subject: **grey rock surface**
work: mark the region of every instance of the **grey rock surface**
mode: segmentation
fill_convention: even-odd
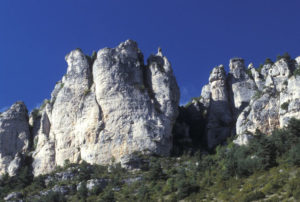
[[[230,71],[227,78],[228,85],[232,107],[232,111],[234,112],[234,116],[237,117],[240,113],[249,103],[253,95],[255,94],[257,87],[253,79],[246,73],[246,69],[244,64],[244,60],[240,58],[235,58],[230,60],[230,64],[229,65]]]
[[[285,59],[281,59],[272,64],[264,65],[260,74],[256,77],[264,78],[265,82],[263,88],[259,86],[255,94],[251,99],[249,104],[239,115],[236,124],[236,130],[237,138],[235,142],[238,144],[246,144],[249,131],[252,135],[257,130],[269,135],[274,129],[283,127],[287,125],[288,121],[291,117],[300,118],[299,91],[297,89],[300,83],[298,76],[293,76],[292,74],[294,67],[291,61]],[[259,83],[255,79],[256,84]]]
[[[108,179],[90,179],[92,180],[88,180],[86,183],[86,188],[90,191],[91,191],[96,188],[100,190],[98,191],[102,191],[108,184]]]
[[[21,201],[19,200],[24,201],[22,200],[21,200],[23,196],[21,192],[13,192],[9,194],[5,197],[4,198],[5,201]]]
[[[227,76],[224,70],[219,67],[213,69],[209,78],[209,83],[203,87],[199,100],[202,104],[202,110],[208,110],[207,119],[206,131],[208,146],[209,149],[221,143],[229,136],[233,135],[237,135],[235,142],[237,144],[243,145],[248,143],[252,135],[258,130],[263,133],[270,134],[274,129],[286,126],[291,117],[300,118],[300,93],[299,95],[300,77],[297,75],[293,75],[295,68],[299,68],[299,57],[294,60],[290,60],[286,58],[282,58],[274,63],[265,64],[260,68],[255,68],[251,62],[246,70],[244,60],[240,58],[231,59],[229,65],[230,70]]]
[[[232,112],[230,111],[230,107],[228,89],[226,83],[226,73],[224,68],[221,64],[221,66],[215,67],[212,71],[209,78],[210,96],[207,119],[207,140],[208,148],[213,148],[218,144],[226,139],[231,133],[231,127],[233,119]],[[209,94],[206,89],[202,90],[204,94],[202,97],[207,97],[205,94]],[[204,103],[204,107],[205,106],[207,102]]]
[[[18,102],[13,104],[9,109],[4,112],[0,114],[0,175],[6,173],[10,175],[15,175],[21,164],[22,157],[28,149],[29,145],[29,141],[30,135],[28,120],[28,112],[26,107],[23,102]]]
[[[109,164],[113,158],[118,163],[122,157],[137,151],[162,155],[168,155],[172,147],[172,129],[178,114],[179,90],[169,62],[160,51],[155,55],[151,55],[148,60],[148,64],[144,65],[143,55],[134,41],[128,40],[114,48],[106,48],[99,50],[95,58],[91,58],[85,55],[78,49],[73,51],[65,57],[68,64],[67,74],[56,85],[51,95],[51,99],[40,111],[40,118],[33,127],[38,126],[35,135],[36,147],[33,156],[34,175],[49,173],[57,166],[63,166],[65,162],[77,163],[83,160],[92,164]]]

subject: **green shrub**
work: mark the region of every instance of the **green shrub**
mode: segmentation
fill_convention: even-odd
[[[281,106],[281,109],[286,110],[288,110],[289,102],[288,100],[288,102],[284,102]]]
[[[36,150],[38,142],[38,137],[37,135],[34,139],[33,146],[33,150]]]
[[[63,194],[56,192],[51,192],[49,193],[45,196],[41,197],[40,201],[47,202],[65,202],[67,201]]]
[[[263,63],[266,64],[271,64],[271,66],[274,62],[269,58],[266,58],[265,62]]]
[[[300,166],[300,142],[299,142],[291,148],[288,154],[288,162],[292,164],[293,165]]]
[[[257,69],[258,72],[261,73],[261,71],[264,65],[262,64],[261,63]]]
[[[293,75],[296,76],[300,76],[300,67],[296,68],[293,72]]]
[[[92,91],[89,89],[85,89],[83,95],[86,96]]]
[[[81,184],[81,185],[78,190],[77,195],[79,199],[85,199],[87,197],[88,191],[87,187],[86,186],[86,181],[83,181]]]
[[[165,178],[165,174],[164,174],[159,161],[157,160],[153,160],[153,158],[151,164],[150,162],[150,167],[148,172],[147,175],[147,179],[152,180],[164,179]]]
[[[298,173],[297,177],[290,181],[287,185],[288,189],[287,187],[287,192],[288,196],[292,196],[295,198],[293,199],[299,200],[300,198],[300,184],[299,177],[300,177]]]
[[[280,55],[277,56],[277,61],[283,59],[287,60],[285,61],[290,61],[291,59],[291,58],[289,54],[290,53],[285,52],[282,56]]]
[[[45,99],[40,107],[40,110],[42,110],[47,106],[45,105],[50,104],[50,100],[46,99]]]
[[[265,198],[265,196],[263,192],[259,191],[256,191],[249,193],[244,196],[241,201],[245,202],[249,202]]]
[[[138,189],[137,193],[137,197],[138,201],[150,201],[151,197],[150,199],[150,191],[147,186],[143,185]]]
[[[176,180],[174,185],[177,190],[177,195],[178,199],[182,199],[190,195],[191,193],[196,192],[197,192],[199,188],[196,184],[195,181],[187,176],[184,168],[181,168],[178,173],[176,179]]]
[[[253,75],[252,74],[251,69],[247,69],[246,72],[249,77],[253,79]]]
[[[257,90],[256,91],[254,95],[253,94],[253,99],[255,99],[255,100],[260,98],[263,94],[261,91]]]

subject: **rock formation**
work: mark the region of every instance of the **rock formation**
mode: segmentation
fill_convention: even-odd
[[[119,162],[126,168],[134,168],[140,164],[137,152],[145,154],[170,155],[171,150],[176,154],[180,153],[184,150],[212,149],[226,140],[227,137],[236,135],[234,142],[240,145],[248,143],[257,130],[269,135],[274,129],[286,126],[291,117],[300,118],[300,57],[293,60],[289,57],[282,57],[273,64],[270,60],[260,68],[255,68],[251,62],[246,70],[243,58],[234,58],[230,60],[228,75],[222,65],[213,68],[208,80],[208,84],[204,86],[200,97],[196,98],[187,106],[178,107],[180,94],[179,89],[170,64],[159,48],[157,55],[151,55],[145,65],[143,55],[134,41],[128,40],[114,48],[104,48],[91,56],[87,56],[79,49],[71,51],[65,58],[68,65],[67,72],[55,86],[50,100],[45,100],[41,107],[32,111],[29,116],[25,105],[21,102],[17,102],[8,110],[0,114],[0,175],[6,173],[10,175],[15,175],[25,159],[32,158],[32,169],[35,176],[53,171],[56,166],[63,166],[66,162],[79,163],[83,161],[92,164],[108,164],[114,162]]]
[[[0,114],[0,175],[6,173],[10,175],[15,175],[21,164],[22,159],[22,155],[23,155],[28,151],[30,136],[28,121],[28,114],[26,106],[23,102],[18,102],[13,105],[6,111]]]
[[[298,89],[300,78],[298,71],[300,72],[299,57],[294,60],[287,58],[282,58],[274,63],[268,63],[258,69],[254,68],[252,62],[246,70],[244,60],[240,58],[231,59],[229,65],[230,71],[226,77],[222,66],[213,69],[209,79],[209,84],[204,86],[200,97],[198,100],[208,112],[206,129],[207,143],[209,149],[219,144],[231,135],[238,135],[234,143],[241,144],[247,144],[252,135],[258,130],[269,135],[276,128],[284,127],[291,117],[300,118],[300,104],[299,99],[300,94]]]
[[[49,172],[57,166],[62,166],[65,162],[78,163],[82,160],[92,164],[108,164],[114,159],[117,163],[136,151],[164,155],[168,155],[172,146],[172,129],[178,113],[179,90],[169,62],[160,52],[149,57],[148,64],[144,65],[143,56],[134,41],[129,40],[114,48],[105,48],[98,51],[97,55],[92,58],[86,57],[79,48],[66,56],[68,67],[66,75],[56,85],[50,99],[40,111],[38,121],[33,121],[40,126],[34,135],[36,146],[33,156],[33,166],[34,174],[37,175]]]
[[[230,110],[229,98],[228,91],[226,83],[226,75],[224,67],[222,65],[214,68],[211,73],[209,79],[210,95],[210,99],[208,111],[208,118],[206,129],[207,127],[207,138],[208,148],[212,148],[222,141],[224,141],[230,132],[233,119],[232,118],[232,113]]]

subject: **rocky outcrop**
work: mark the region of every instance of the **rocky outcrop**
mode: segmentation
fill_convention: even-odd
[[[34,174],[37,175],[50,172],[57,166],[62,166],[66,162],[77,163],[83,160],[92,164],[109,164],[113,158],[117,163],[122,158],[136,151],[147,153],[153,153],[161,155],[168,155],[172,146],[172,129],[178,113],[177,109],[179,100],[179,90],[169,62],[160,51],[155,55],[149,57],[148,64],[144,65],[143,56],[134,41],[129,40],[114,48],[104,48],[91,58],[85,55],[78,48],[66,56],[68,67],[66,75],[56,85],[50,99],[40,111],[33,127],[39,126],[34,135],[36,144],[36,148],[33,157],[33,164]]]
[[[289,57],[284,57],[273,63],[269,62],[260,68],[255,68],[251,62],[246,70],[244,60],[240,58],[231,59],[229,65],[230,70],[227,76],[221,65],[213,69],[209,79],[209,83],[202,88],[202,92],[199,101],[203,107],[202,111],[207,109],[207,119],[206,132],[208,148],[212,148],[225,140],[229,136],[237,134],[235,144],[247,144],[252,135],[258,130],[263,133],[269,134],[276,128],[284,127],[291,117],[300,118],[300,109],[299,92],[298,88],[300,79],[298,71],[300,71],[299,62],[299,57],[292,61]]]
[[[207,138],[208,148],[213,148],[218,144],[226,139],[230,133],[233,119],[232,118],[232,113],[230,109],[228,90],[226,83],[226,73],[222,65],[214,68],[211,73],[209,78],[210,94],[210,101],[208,110],[207,127],[206,125],[207,131]]]
[[[277,61],[273,64],[264,65],[261,71],[260,77],[265,78],[265,83],[263,89],[258,89],[252,98],[250,104],[239,116],[236,125],[236,132],[238,136],[242,136],[249,135],[249,133],[254,134],[256,130],[258,130],[266,134],[270,134],[274,129],[282,127],[286,125],[291,117],[299,118],[300,112],[300,106],[298,102],[299,97],[297,87],[298,75],[292,75],[295,68],[292,61],[283,58]]]
[[[28,122],[28,114],[26,106],[23,102],[18,102],[13,104],[9,109],[2,113],[0,113],[0,175],[6,173],[10,175],[15,175],[17,171],[21,165],[22,161],[22,157],[28,150],[29,146],[30,134]]]
[[[230,60],[230,64],[229,65],[230,71],[227,78],[228,85],[228,89],[230,93],[230,99],[232,106],[232,110],[234,114],[235,119],[245,107],[248,106],[251,99],[255,93],[257,88],[257,87],[253,79],[253,76],[251,77],[247,74],[243,59],[239,58],[235,58]]]
[[[79,49],[71,51],[65,58],[68,65],[67,72],[55,86],[50,100],[45,100],[41,107],[32,111],[29,118],[26,107],[23,102],[18,102],[5,112],[0,114],[0,174],[7,173],[11,175],[15,175],[25,158],[31,162],[34,176],[52,172],[56,166],[62,166],[66,163],[79,163],[84,161],[90,164],[108,164],[119,161],[124,168],[133,169],[142,169],[147,162],[140,161],[139,154],[148,154],[169,155],[171,151],[175,154],[179,154],[184,151],[193,152],[199,149],[203,150],[212,149],[223,142],[230,136],[236,135],[235,144],[247,144],[257,130],[268,135],[276,128],[284,127],[292,117],[300,118],[300,57],[293,60],[286,55],[274,63],[269,60],[259,68],[255,68],[251,62],[246,70],[243,58],[234,58],[230,60],[228,75],[223,65],[213,68],[208,80],[208,84],[202,88],[201,96],[193,99],[190,105],[178,107],[180,92],[170,64],[168,60],[159,49],[157,54],[150,56],[144,65],[144,56],[134,41],[128,40],[114,48],[104,48],[95,53],[91,57],[86,55]],[[74,173],[66,174],[61,178],[74,177]]]

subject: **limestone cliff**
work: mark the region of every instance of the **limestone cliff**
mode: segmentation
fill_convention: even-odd
[[[273,63],[268,63],[259,68],[254,68],[252,62],[246,70],[244,63],[244,59],[238,58],[230,59],[229,68],[230,70],[227,76],[221,65],[213,69],[209,78],[209,84],[203,87],[201,95],[197,100],[208,113],[206,117],[207,121],[205,134],[208,148],[212,148],[220,143],[230,136],[237,135],[235,143],[240,144],[247,144],[249,138],[258,130],[269,135],[275,129],[285,126],[291,117],[300,118],[299,87],[300,76],[299,75],[300,68],[299,61],[299,57],[294,60],[284,57]]]
[[[57,82],[49,100],[45,100],[41,107],[32,111],[29,117],[25,104],[21,102],[17,102],[4,112],[0,113],[0,175],[4,173],[14,176],[22,165],[25,158],[32,158],[32,169],[35,176],[53,171],[56,166],[63,166],[66,162],[77,163],[85,161],[91,164],[108,164],[112,162],[120,162],[123,166],[128,168],[132,167],[131,162],[136,161],[135,152],[140,152],[147,154],[169,155],[172,148],[175,155],[185,150],[210,150],[225,141],[227,137],[235,137],[235,144],[247,144],[248,140],[258,130],[268,135],[276,128],[284,127],[292,117],[300,118],[300,57],[293,59],[286,57],[279,58],[275,63],[268,61],[258,69],[251,62],[246,69],[243,58],[232,58],[229,63],[229,71],[227,75],[223,64],[213,68],[208,80],[208,84],[204,86],[200,97],[196,98],[186,107],[178,107],[180,95],[179,89],[170,64],[168,60],[159,49],[157,54],[150,56],[144,65],[144,56],[134,41],[128,40],[113,48],[104,48],[90,56],[85,55],[80,49],[73,50],[65,58],[68,65],[66,73],[61,80]]]
[[[150,56],[146,66],[141,52],[134,41],[129,40],[114,48],[104,48],[91,58],[84,55],[81,50],[75,50],[66,56],[68,66],[67,73],[56,85],[50,101],[45,103],[44,108],[40,110],[38,121],[34,121],[39,126],[34,135],[36,144],[35,152],[33,154],[33,170],[35,175],[50,172],[57,165],[63,166],[65,161],[77,163],[83,160],[92,164],[107,164],[114,160],[126,164],[129,155],[136,151],[162,155],[168,155],[172,146],[172,129],[178,113],[179,90],[169,62],[160,51],[155,55]]]
[[[27,109],[23,102],[17,102],[11,106],[8,110],[0,114],[0,175],[6,173],[10,175],[15,175],[21,164],[22,159],[22,155],[23,155],[28,151],[29,145],[30,134],[28,122],[28,114]]]

